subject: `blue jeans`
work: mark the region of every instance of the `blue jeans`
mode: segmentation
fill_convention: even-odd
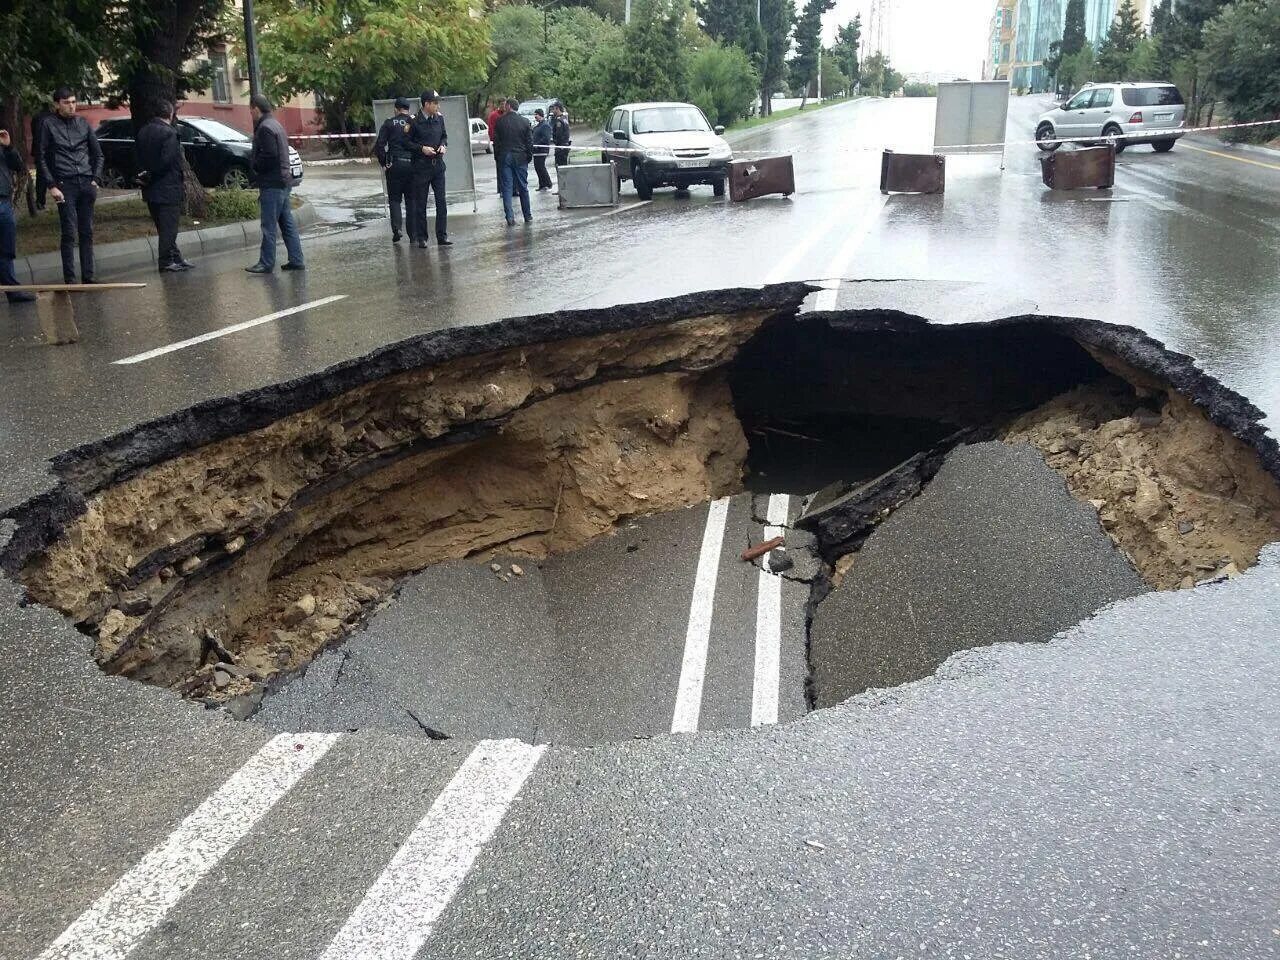
[[[515,219],[513,204],[513,192],[519,196],[523,215],[526,221],[532,219],[530,200],[527,183],[528,179],[528,161],[511,153],[504,156],[499,167],[499,178],[505,216],[509,222]]]
[[[14,263],[16,255],[17,224],[13,205],[9,199],[0,199],[0,285],[9,286],[19,285],[14,271]]]
[[[259,262],[263,267],[274,268],[276,258],[277,224],[283,236],[289,262],[301,266],[304,262],[299,233],[294,220],[290,200],[291,188],[261,187],[259,191],[261,234],[262,235]]]

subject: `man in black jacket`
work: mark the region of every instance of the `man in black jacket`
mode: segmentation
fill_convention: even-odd
[[[429,192],[435,192],[435,229],[437,244],[443,247],[452,245],[447,236],[447,212],[445,158],[447,151],[447,136],[444,117],[439,111],[439,94],[434,90],[426,90],[421,95],[421,111],[413,118],[412,141],[416,148],[413,196],[418,232],[416,237],[417,245],[423,248],[427,247],[426,207]]]
[[[559,167],[569,163],[569,146],[571,142],[571,133],[568,119],[563,104],[556,103],[551,106],[552,116],[550,121],[552,132],[553,143],[560,149],[555,149],[555,165]]]
[[[552,133],[550,123],[546,120],[544,110],[536,109],[534,113],[535,123],[532,130],[532,136],[534,147],[534,165],[538,178],[538,191],[550,190],[553,184],[546,167],[546,162],[549,154],[552,141]]]
[[[251,96],[250,107],[255,127],[250,158],[250,173],[259,190],[261,237],[260,257],[257,263],[244,269],[251,274],[269,274],[275,269],[277,228],[282,234],[289,257],[282,270],[305,270],[300,237],[291,209],[291,190],[294,182],[290,169],[288,137],[280,123],[274,118],[272,104],[263,94]]]
[[[61,252],[64,282],[76,282],[75,250],[78,240],[80,257],[80,276],[83,283],[94,283],[93,232],[94,205],[103,170],[103,155],[93,130],[85,119],[76,114],[77,97],[68,87],[60,87],[54,94],[55,112],[43,126],[37,152],[38,169],[49,185],[49,195],[58,206],[61,231]]]
[[[426,230],[415,226],[416,211],[414,202],[413,181],[416,152],[412,138],[412,121],[410,101],[399,96],[395,101],[395,115],[386,119],[380,128],[374,147],[375,156],[385,170],[387,191],[394,242],[401,240],[402,220],[402,201],[408,221],[408,231],[411,242]]]
[[[509,98],[506,111],[497,122],[494,146],[500,175],[500,185],[506,222],[510,227],[516,223],[512,201],[513,192],[519,196],[523,215],[526,224],[533,220],[527,183],[528,167],[534,152],[531,126],[526,119],[518,113],[519,102]]]
[[[17,223],[13,204],[14,184],[14,175],[23,171],[23,164],[16,150],[12,146],[9,130],[0,127],[0,286],[17,286],[18,280],[14,271],[14,262],[16,258],[16,237]],[[34,294],[25,291],[7,293],[10,302],[28,302],[36,299]]]
[[[147,203],[159,236],[158,263],[160,272],[178,272],[192,268],[193,264],[184,259],[177,246],[177,236],[184,191],[181,163],[182,148],[173,125],[174,107],[172,103],[163,102],[159,105],[156,116],[147,122],[137,134],[135,145],[143,198]]]

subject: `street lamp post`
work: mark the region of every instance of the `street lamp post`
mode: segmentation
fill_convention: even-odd
[[[253,0],[243,0],[243,14],[245,33],[245,53],[248,67],[250,90],[251,96],[257,96],[261,91],[261,82],[254,22]]]

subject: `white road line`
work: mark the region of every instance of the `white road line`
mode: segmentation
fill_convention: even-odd
[[[845,223],[844,214],[848,212],[848,205],[832,212],[825,229],[815,229],[801,242],[792,247],[782,259],[776,263],[773,270],[769,272],[765,279],[765,284],[772,284],[784,282],[791,278],[796,269],[814,249]],[[817,271],[812,271],[807,278],[812,278]]]
[[[155,929],[181,897],[209,872],[338,740],[341,734],[284,734],[271,739],[215,792],[197,807],[170,836],[133,867],[38,956],[38,960],[123,960],[151,930]]]
[[[697,732],[700,714],[714,598],[729,503],[729,498],[721,498],[710,503],[693,590],[682,664],[671,728],[672,733]]]
[[[755,658],[751,725],[774,724],[778,719],[780,671],[782,576],[768,572],[766,559],[759,572],[756,625]],[[762,534],[762,540],[769,540],[781,535],[788,518],[789,495],[775,494],[769,497],[766,519],[768,523]]]
[[[490,840],[546,748],[513,740],[489,740],[477,745],[385,868],[323,954],[322,960],[413,960],[430,936],[432,927],[460,887],[486,843]]]
[[[134,364],[241,331],[311,309],[321,307],[345,299],[347,295],[333,295],[210,332],[205,334],[114,361],[114,365],[127,365]]]
[[[653,202],[652,200],[645,200],[632,203],[615,209],[589,219],[597,219],[615,216],[647,205]]]
[[[836,305],[841,281],[858,251],[878,225],[879,217],[887,198],[881,196],[866,206],[853,229],[849,233],[829,264],[824,276],[834,279],[834,284],[812,296],[813,310],[833,310]]]

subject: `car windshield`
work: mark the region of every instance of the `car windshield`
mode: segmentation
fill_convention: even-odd
[[[204,135],[216,141],[229,142],[251,142],[251,138],[242,132],[218,121],[207,118],[191,117],[185,117],[183,121]]]
[[[522,115],[527,116],[532,116],[535,110],[542,109],[545,113],[547,109],[547,101],[539,100],[534,101],[527,101],[521,105],[518,112]]]
[[[686,131],[708,132],[709,128],[705,119],[699,110],[692,106],[670,106],[637,110],[634,114],[633,129],[636,134],[659,133]]]
[[[1143,107],[1182,105],[1184,101],[1176,86],[1161,86],[1159,87],[1131,88],[1122,88],[1122,96],[1124,104],[1128,106]]]

